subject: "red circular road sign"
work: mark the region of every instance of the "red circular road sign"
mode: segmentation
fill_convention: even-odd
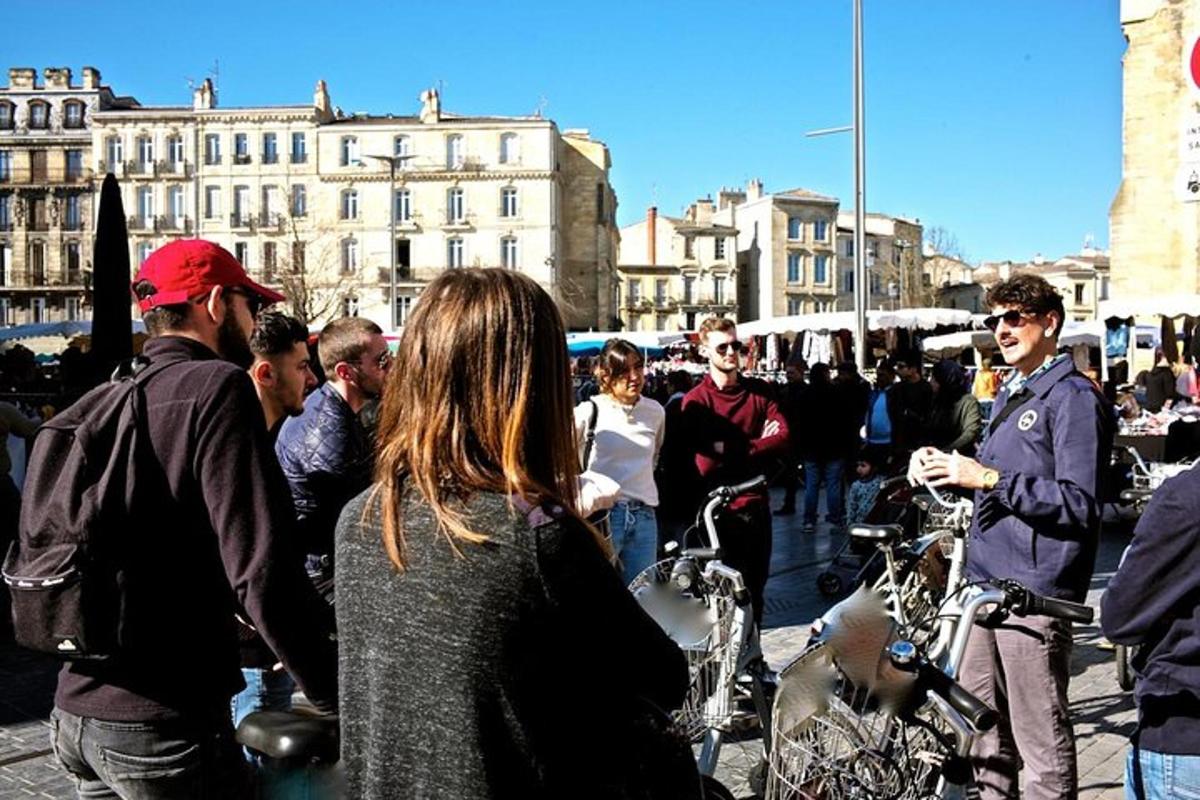
[[[1200,89],[1200,36],[1193,41],[1190,55],[1189,64],[1189,73],[1194,89]]]

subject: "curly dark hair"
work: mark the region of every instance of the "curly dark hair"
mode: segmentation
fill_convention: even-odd
[[[1025,312],[1043,315],[1052,312],[1057,313],[1059,320],[1059,333],[1065,318],[1065,311],[1062,297],[1050,283],[1040,276],[1029,274],[1018,274],[989,288],[986,297],[986,302],[989,307],[1004,306],[1017,308]]]
[[[297,342],[307,343],[308,331],[297,319],[279,311],[273,310],[265,310],[258,313],[250,342],[250,349],[256,357],[266,358],[291,351]]]

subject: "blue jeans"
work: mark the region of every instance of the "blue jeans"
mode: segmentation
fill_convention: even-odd
[[[620,561],[622,578],[626,586],[645,568],[655,563],[658,537],[655,508],[636,500],[622,500],[613,506],[609,517],[614,553]]]
[[[816,525],[821,484],[825,483],[827,519],[836,526],[844,523],[844,505],[842,479],[844,461],[839,458],[825,462],[805,461],[805,490],[804,523],[808,525]]]
[[[1163,754],[1131,746],[1127,752],[1125,779],[1125,797],[1129,800],[1162,800],[1195,798],[1200,800],[1200,756]]]
[[[232,722],[235,729],[246,716],[257,711],[286,711],[292,709],[292,697],[296,685],[289,673],[284,670],[275,670],[251,668],[243,668],[242,673],[247,686],[231,700]],[[254,762],[249,751],[245,751],[247,758]]]
[[[250,797],[253,790],[253,774],[239,752],[228,719],[223,717],[206,722],[179,720],[156,722],[116,722],[79,717],[56,708],[51,715],[51,744],[58,761],[74,781],[78,795],[88,799],[117,798],[129,800],[218,800]]]

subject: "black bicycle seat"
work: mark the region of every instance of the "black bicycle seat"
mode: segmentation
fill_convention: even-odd
[[[262,711],[249,714],[237,727],[236,740],[247,748],[273,759],[290,759],[330,763],[337,762],[339,755],[339,719],[335,716],[317,716],[296,711]]]
[[[902,538],[904,530],[900,524],[885,524],[883,525],[851,525],[848,532],[852,537],[881,544],[890,544]]]

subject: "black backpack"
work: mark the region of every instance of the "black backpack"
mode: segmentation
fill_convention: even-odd
[[[148,437],[144,422],[144,383],[174,361],[153,364],[141,359],[123,364],[110,381],[95,388],[40,427],[34,437],[26,473],[18,534],[0,570],[11,595],[15,639],[21,646],[69,659],[103,660],[118,654],[121,643],[123,609],[121,536],[130,525],[135,504],[137,457]]]

